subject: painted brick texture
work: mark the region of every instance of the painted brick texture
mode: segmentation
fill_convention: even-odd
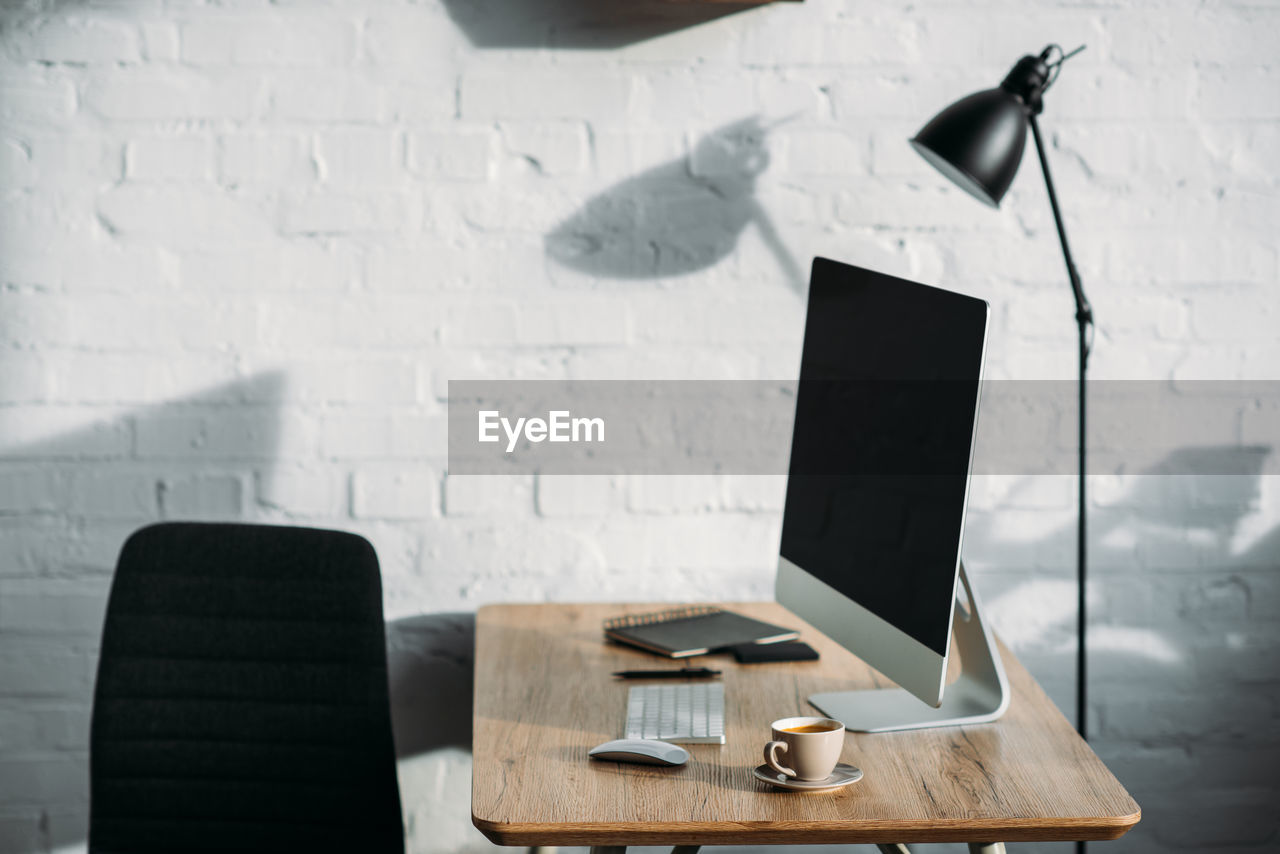
[[[470,825],[466,734],[459,722],[415,741],[411,720],[433,701],[424,679],[466,697],[467,614],[488,601],[729,599],[770,597],[783,491],[782,477],[469,477],[447,473],[445,393],[450,378],[786,378],[798,366],[807,260],[817,253],[982,296],[993,304],[988,376],[1023,379],[1075,377],[1073,312],[1041,180],[1029,158],[1000,211],[980,208],[911,153],[904,140],[945,103],[997,82],[1016,58],[1051,42],[1088,45],[1049,93],[1043,123],[1077,260],[1100,319],[1092,375],[1099,379],[1280,379],[1280,178],[1280,8],[1273,3],[1070,2],[805,0],[720,15],[683,8],[686,26],[666,28],[620,4],[505,4],[468,0],[295,3],[41,0],[0,6],[0,853],[83,847],[87,815],[87,725],[102,612],[117,551],[130,530],[159,519],[240,519],[352,529],[372,539],[383,565],[399,737],[416,745],[399,764],[410,851],[477,852],[492,848]],[[1110,851],[1274,851],[1280,755],[1280,485],[1275,477],[1154,477],[1119,470],[1092,477],[1092,731],[1096,748],[1145,809],[1143,823]],[[1074,480],[1060,477],[990,476],[975,480],[965,555],[999,630],[1065,710],[1072,709]],[[766,127],[751,165],[722,141],[754,120]],[[1229,438],[1275,445],[1245,412]],[[583,239],[614,241],[599,254],[581,253]]]

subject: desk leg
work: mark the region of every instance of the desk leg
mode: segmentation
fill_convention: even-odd
[[[997,842],[991,843],[978,843],[972,842],[968,844],[970,854],[1006,854],[1005,844]]]
[[[626,854],[627,846],[590,846],[590,854]]]
[[[700,845],[686,845],[684,846],[674,846],[672,850],[671,854],[698,854],[701,847]]]

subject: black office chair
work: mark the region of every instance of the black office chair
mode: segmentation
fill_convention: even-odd
[[[94,700],[90,746],[91,786],[89,852],[213,851],[404,852],[404,838],[390,717],[380,577],[376,554],[366,539],[344,532],[238,524],[165,523],[135,531],[122,549],[108,604]]]

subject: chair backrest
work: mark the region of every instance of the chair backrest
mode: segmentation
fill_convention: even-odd
[[[380,575],[375,551],[365,539],[346,532],[236,524],[164,523],[134,532],[122,549],[108,603],[94,699],[90,745],[91,790],[89,848],[91,852],[209,851],[404,851],[404,839],[390,718]]]

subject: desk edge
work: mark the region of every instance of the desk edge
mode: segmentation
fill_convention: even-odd
[[[915,820],[870,820],[851,822],[804,822],[803,829],[788,826],[795,822],[652,823],[525,823],[488,820],[471,813],[473,825],[493,843],[504,846],[587,845],[764,844],[832,844],[991,841],[1013,842],[1034,841],[1108,840],[1118,839],[1141,820],[1141,810],[1135,803],[1135,811],[1124,816],[1038,819],[953,819],[930,822]]]

